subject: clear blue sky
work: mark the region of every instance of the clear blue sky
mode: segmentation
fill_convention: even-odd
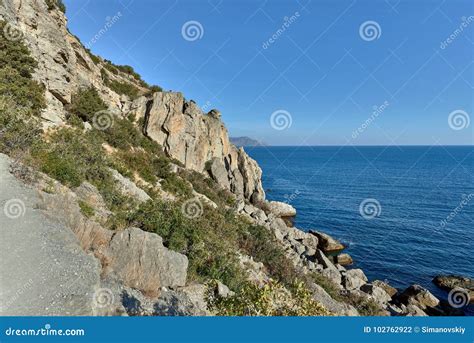
[[[164,89],[180,91],[206,109],[219,108],[231,135],[245,135],[276,145],[357,145],[428,144],[473,144],[474,110],[473,106],[474,84],[474,10],[473,0],[421,0],[325,1],[185,0],[121,0],[81,1],[65,0],[70,30],[86,44],[105,26],[106,20],[120,12],[120,19],[90,47],[93,52],[118,64],[132,65],[148,83],[161,85]],[[287,111],[291,117],[291,126],[279,131],[271,126],[271,114],[279,110]],[[203,28],[202,36],[192,42],[183,38],[182,28],[189,21],[197,21]],[[377,38],[360,32],[361,24],[374,20],[380,28]],[[459,110],[452,116],[460,116],[462,130],[453,130],[448,121],[449,114]],[[292,22],[283,32],[277,33],[287,18]],[[374,116],[374,107],[386,103],[386,107]],[[277,38],[264,49],[263,45],[275,34]],[[370,122],[367,127],[361,125],[369,118]],[[465,27],[456,33],[464,21]],[[455,38],[446,43],[450,35]]]

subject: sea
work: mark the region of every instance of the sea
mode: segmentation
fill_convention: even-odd
[[[433,292],[438,297],[446,299],[448,295],[431,282],[437,274],[459,274],[474,278],[474,146],[335,146],[265,147],[244,147],[248,154],[258,162],[263,171],[263,183],[268,199],[286,202],[298,209],[294,225],[301,230],[315,229],[328,233],[347,246],[346,252],[352,256],[355,262],[352,268],[362,268],[370,280],[377,279],[387,281],[396,288],[403,289],[412,284],[419,284]]]

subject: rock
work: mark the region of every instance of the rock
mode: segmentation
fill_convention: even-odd
[[[221,117],[221,112],[215,109],[212,109],[212,110],[208,112],[208,116],[209,116],[215,119],[220,119]]]
[[[215,209],[219,208],[218,207],[218,205],[206,196],[202,194],[197,192],[193,189],[192,192],[193,196],[202,202]]]
[[[162,287],[176,287],[185,285],[188,264],[188,260],[186,256],[168,249],[163,246],[162,238],[154,233],[149,233],[136,228],[130,228],[125,230],[118,232],[113,236],[108,250],[110,258],[109,264],[111,269],[123,280],[126,285],[152,294],[156,292]]]
[[[314,300],[320,303],[327,309],[336,315],[343,316],[358,316],[359,314],[357,310],[352,306],[345,303],[336,301],[320,286],[317,284],[313,283],[309,286]]]
[[[215,292],[218,297],[220,297],[225,298],[229,296],[233,296],[235,293],[231,291],[228,287],[219,281],[216,282],[216,287]]]
[[[209,314],[204,304],[202,304],[203,298],[202,288],[206,286],[201,285],[197,287],[193,285],[192,289],[184,288],[177,290],[162,289],[157,298],[146,298],[142,293],[130,288],[125,288],[122,293],[121,298],[122,303],[128,315],[133,316],[203,316]],[[196,301],[196,296],[199,298]]]
[[[430,292],[426,289],[418,285],[410,285],[404,292],[398,296],[398,300],[404,304],[409,305],[415,305],[423,310],[429,307],[434,307],[440,304],[438,299]]]
[[[380,287],[386,291],[390,296],[391,297],[395,296],[398,292],[398,290],[387,283],[379,280],[375,280],[371,283],[374,285]]]
[[[462,276],[452,275],[440,275],[433,278],[433,283],[439,287],[449,292],[454,289],[461,289],[465,291],[469,296],[469,302],[474,304],[474,279]]]
[[[113,177],[117,182],[120,190],[123,194],[131,197],[141,202],[146,202],[152,198],[144,191],[136,185],[136,184],[126,177],[125,177],[116,170],[110,169]]]
[[[261,170],[257,163],[247,155],[243,149],[238,149],[230,143],[227,130],[218,117],[216,112],[210,115],[204,115],[199,107],[191,101],[186,101],[181,93],[160,92],[154,94],[153,98],[149,100],[149,104],[145,119],[144,131],[146,135],[161,145],[167,154],[184,164],[185,168],[194,170],[202,173],[207,169],[212,177],[223,187],[255,204],[266,197],[261,183]],[[211,161],[210,165],[205,161]]]
[[[247,275],[247,280],[261,287],[268,283],[270,281],[270,277],[266,273],[265,268],[263,264],[259,262],[255,262],[251,256],[243,255],[238,255],[240,265]]]
[[[260,209],[256,209],[255,212],[254,212],[251,214],[252,218],[256,219],[258,222],[262,223],[266,222],[268,218],[264,211]]]
[[[411,305],[406,306],[406,316],[428,316],[424,311],[417,306],[415,305],[409,304]]]
[[[325,253],[332,252],[337,252],[343,250],[345,247],[338,241],[333,238],[329,235],[318,231],[312,230],[308,232],[314,235],[318,238],[320,246],[320,249],[324,251]]]
[[[296,209],[292,206],[286,203],[275,201],[271,201],[269,202],[268,203],[268,207],[269,211],[275,215],[277,217],[281,217],[279,218],[286,217],[292,217],[296,216]]]
[[[350,255],[346,253],[341,253],[343,254],[337,255],[336,260],[337,263],[343,266],[345,266],[353,264],[353,261]]]
[[[78,196],[78,198],[85,202],[89,205],[94,208],[95,215],[102,219],[108,219],[106,218],[112,214],[108,209],[102,196],[95,186],[86,181],[78,187],[74,189],[74,193]]]
[[[329,259],[322,251],[318,249],[316,252],[316,255],[315,255],[318,261],[322,264],[324,268],[327,268],[332,269],[337,271],[337,269],[334,265]]]
[[[228,175],[228,172],[225,167],[222,159],[218,158],[213,158],[210,162],[208,172],[213,179],[219,184],[226,189],[230,189],[230,183]]]
[[[331,281],[334,285],[339,286],[341,283],[342,279],[341,274],[337,269],[328,268],[321,270],[321,274]]]
[[[360,285],[360,290],[370,295],[372,299],[381,304],[384,304],[390,301],[391,301],[391,296],[382,288],[373,284],[369,283],[368,283],[361,286]]]
[[[361,269],[350,269],[352,270],[347,270],[347,272],[343,275],[343,279],[342,282],[344,287],[348,290],[353,290],[358,289],[368,281],[368,280],[364,273]]]

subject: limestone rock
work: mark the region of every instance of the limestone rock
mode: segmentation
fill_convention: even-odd
[[[372,299],[373,299],[379,303],[384,304],[390,301],[391,301],[391,296],[382,288],[373,284],[369,283],[368,283],[361,286],[360,290],[370,295]]]
[[[74,189],[74,193],[83,201],[94,208],[95,215],[102,219],[106,219],[112,213],[108,209],[102,196],[95,186],[86,181],[78,187]]]
[[[380,287],[386,291],[390,296],[391,297],[395,296],[398,292],[398,290],[387,283],[379,280],[375,280],[371,283],[374,285]]]
[[[319,239],[320,245],[320,249],[324,251],[326,253],[331,252],[335,252],[343,250],[345,248],[344,245],[329,235],[318,231],[312,230],[308,231]]]
[[[121,278],[128,286],[139,289],[145,292],[155,292],[161,287],[176,287],[185,285],[188,265],[188,260],[186,256],[170,250],[163,246],[162,238],[154,233],[145,232],[137,228],[130,228],[113,234],[109,247],[110,266]]]
[[[296,209],[292,206],[286,203],[275,201],[270,201],[268,204],[269,211],[278,217],[292,217],[296,216]]]
[[[424,310],[430,307],[434,307],[440,304],[439,300],[430,292],[426,289],[418,285],[412,285],[406,289],[403,293],[399,295],[398,300],[404,304],[410,305],[414,305]]]
[[[232,191],[238,196],[242,196],[253,203],[263,200],[265,196],[261,182],[261,170],[255,161],[248,156],[243,149],[238,149],[230,143],[227,130],[217,115],[204,115],[197,105],[191,101],[186,101],[181,93],[162,92],[154,94],[145,116],[144,133],[152,139],[162,145],[167,154],[184,164],[185,168],[191,169],[201,173],[206,171],[223,187]]]
[[[117,182],[119,188],[124,195],[127,195],[141,202],[146,202],[152,198],[144,191],[136,185],[136,184],[126,177],[125,177],[116,170],[114,169],[110,169],[113,177]]]
[[[348,290],[353,290],[358,289],[368,281],[368,280],[364,273],[361,269],[351,269],[346,272],[343,276],[343,283],[344,287]]]
[[[474,279],[462,276],[454,275],[440,275],[433,278],[433,283],[442,289],[448,291],[459,288],[465,290],[466,293],[469,294],[469,302],[474,304]]]
[[[336,262],[341,265],[344,266],[350,265],[354,263],[353,262],[352,258],[349,254],[345,253],[343,253],[336,256]]]

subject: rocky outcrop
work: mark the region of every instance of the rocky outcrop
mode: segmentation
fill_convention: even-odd
[[[313,230],[308,231],[317,237],[320,243],[320,248],[326,253],[338,252],[344,249],[344,245],[329,235],[328,234]]]
[[[264,200],[265,196],[261,182],[262,171],[255,161],[248,156],[242,148],[238,149],[230,143],[227,130],[221,120],[214,112],[206,114],[192,101],[186,101],[181,93],[161,92],[154,94],[146,106],[145,121],[143,130],[146,135],[163,146],[164,151],[171,157],[181,162],[186,168],[201,172],[206,172],[223,187],[231,191],[239,197],[243,197],[254,203]],[[140,111],[144,109],[142,105],[137,107]]]
[[[129,228],[113,235],[108,247],[109,259],[109,266],[128,286],[148,292],[156,291],[162,287],[176,287],[185,285],[188,265],[188,260],[186,256],[169,250],[163,246],[162,238],[155,234],[145,232],[137,228]]]
[[[275,201],[269,201],[267,207],[268,205],[268,210],[276,216],[281,218],[284,217],[292,217],[296,216],[296,209],[292,206],[286,203]]]
[[[116,170],[114,169],[110,169],[113,177],[117,183],[118,187],[122,194],[129,196],[136,200],[140,202],[146,202],[152,198],[143,190],[136,185],[136,184],[126,177],[125,177]]]
[[[463,293],[468,294],[469,298],[469,303],[474,303],[474,280],[470,278],[462,276],[456,275],[440,275],[433,278],[433,283],[439,287],[449,292],[456,289],[461,291],[458,293],[462,294]]]

